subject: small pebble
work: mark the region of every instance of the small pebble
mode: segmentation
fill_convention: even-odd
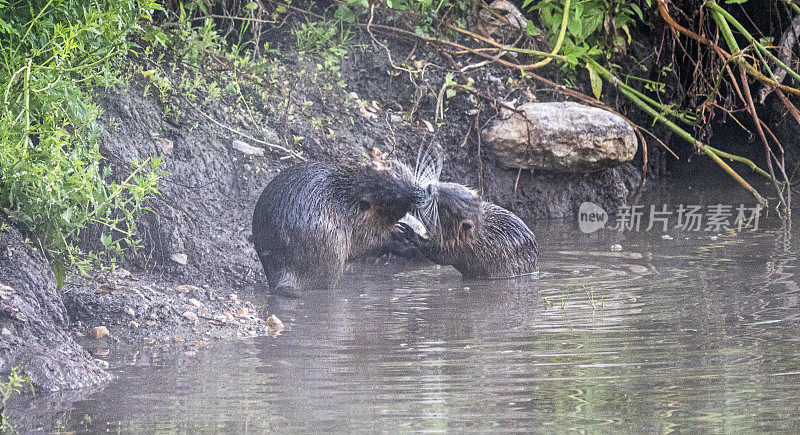
[[[124,312],[129,315],[131,316],[135,316],[135,312],[131,307],[125,306],[124,308]]]
[[[109,368],[109,363],[106,361],[99,359],[94,359],[94,361],[101,369],[105,370]]]
[[[673,237],[667,234],[665,234],[661,236],[662,239],[667,240],[673,240]]]
[[[188,258],[187,254],[178,253],[171,255],[170,259],[176,263],[181,264],[179,265],[184,265],[188,264]]]
[[[620,251],[622,250],[622,246],[619,244],[612,244],[610,248],[611,251]]]
[[[186,311],[181,315],[191,323],[197,323],[199,318],[198,317],[194,312],[190,311]]]
[[[129,324],[129,327],[133,329],[135,329],[139,328],[140,324],[135,321],[131,321]]]
[[[266,322],[267,326],[276,328],[284,326],[283,322],[276,316],[274,314],[269,316],[266,320]]]
[[[96,357],[105,356],[106,356],[110,353],[110,349],[106,348],[96,348],[91,350],[92,355]]]
[[[131,272],[126,269],[119,267],[121,268],[117,268],[114,274],[117,278],[122,278],[120,279],[128,278],[131,276]]]
[[[194,298],[190,298],[188,301],[190,305],[191,305],[198,308],[203,307],[203,304],[198,300]]]
[[[188,293],[198,291],[202,290],[200,289],[202,288],[193,285],[189,285],[183,284],[185,285],[180,285],[176,287],[176,291],[180,292],[181,293]]]
[[[10,330],[6,328],[2,328],[1,330],[0,328],[0,335],[5,336],[9,336],[11,335],[11,331]]]
[[[109,330],[104,326],[99,326],[92,328],[89,335],[93,338],[98,339],[100,339],[109,336]]]

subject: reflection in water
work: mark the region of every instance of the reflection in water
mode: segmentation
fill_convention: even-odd
[[[251,296],[281,318],[290,329],[279,336],[219,343],[190,356],[158,358],[145,365],[120,365],[117,380],[104,391],[75,404],[66,427],[95,430],[193,431],[202,429],[236,431],[452,429],[597,429],[639,431],[761,429],[798,431],[800,406],[800,317],[796,246],[783,227],[738,234],[678,233],[669,241],[654,233],[596,233],[588,236],[567,225],[534,225],[544,248],[539,278],[491,281],[464,281],[454,269],[428,266],[355,265],[336,289],[291,300]],[[623,252],[609,252],[609,245],[621,243]]]

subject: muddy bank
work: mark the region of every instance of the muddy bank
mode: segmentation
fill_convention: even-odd
[[[250,301],[241,299],[235,289],[208,285],[174,284],[144,272],[133,273],[121,268],[112,273],[100,274],[90,279],[66,285],[63,291],[64,304],[74,321],[73,326],[82,343],[98,358],[106,355],[110,345],[117,343],[134,343],[159,347],[201,347],[216,339],[246,337],[280,332],[269,327]],[[97,337],[93,328],[101,326],[108,330],[108,336]]]
[[[57,291],[55,278],[43,256],[19,231],[2,221],[3,229],[0,233],[0,370],[6,372],[18,364],[40,392],[100,386],[111,377],[102,369],[109,365],[104,361],[110,346],[119,343],[142,344],[158,348],[203,346],[215,339],[244,337],[280,333],[279,329],[270,326],[259,315],[251,302],[242,300],[232,288],[173,284],[143,272],[133,273],[121,268],[111,273],[99,273],[91,278],[68,282],[63,289]]]
[[[0,225],[0,314],[0,373],[8,373],[12,367],[19,365],[21,369],[40,390],[53,391],[94,386],[108,381],[110,377],[90,356],[88,352],[75,342],[70,332],[68,314],[56,286],[55,278],[45,258],[21,233],[2,219]]]

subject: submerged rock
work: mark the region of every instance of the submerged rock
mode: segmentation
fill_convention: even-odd
[[[591,172],[616,167],[634,158],[637,148],[637,140],[634,130],[622,117],[601,109],[570,102],[551,102],[547,103],[526,103],[518,108],[526,113],[529,124],[521,113],[512,112],[507,118],[495,121],[482,131],[483,138],[489,145],[499,164],[505,168],[526,169],[539,169],[572,172]]]
[[[14,227],[6,227],[0,234],[0,328],[3,332],[0,336],[0,374],[5,375],[16,365],[20,365],[23,373],[29,377],[38,390],[53,391],[94,386],[109,380],[111,375],[101,369],[85,350],[75,342],[68,331],[69,324],[65,308],[53,274],[45,258],[33,247],[24,242],[24,238]]]
[[[285,327],[284,326],[283,322],[275,315],[274,314],[269,316],[266,320],[266,324],[270,327],[281,328]]]

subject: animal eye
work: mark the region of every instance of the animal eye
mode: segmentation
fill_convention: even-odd
[[[362,200],[360,200],[358,206],[359,204],[359,210],[363,212],[369,210],[371,206],[371,205],[368,201]]]
[[[461,226],[462,224],[462,229],[465,231],[470,231],[474,226],[474,225],[473,221],[469,220],[463,220]]]

